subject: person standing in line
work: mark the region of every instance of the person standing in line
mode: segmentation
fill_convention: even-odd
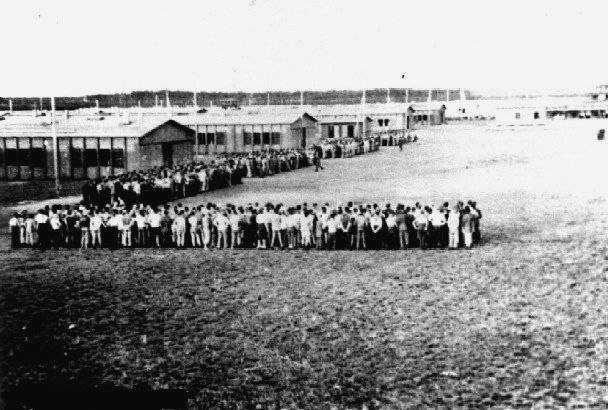
[[[477,203],[474,201],[470,201],[470,204],[471,212],[474,216],[474,230],[472,238],[474,244],[478,243],[479,242],[481,237],[480,232],[480,219],[482,218],[482,214],[481,210],[477,208]]]
[[[11,248],[16,249],[21,247],[20,232],[19,215],[16,211],[9,220],[9,229],[11,237]]]
[[[107,222],[107,229],[108,247],[112,250],[116,249],[118,246],[119,233],[122,229],[122,217],[113,210],[110,213],[110,217]]]
[[[19,241],[21,247],[25,244],[25,221],[27,217],[27,212],[28,211],[24,210],[20,213],[17,213],[18,217],[17,216],[18,221],[19,231]]]
[[[211,244],[211,216],[208,209],[203,208],[202,213],[201,224],[201,228],[202,242],[204,250],[208,250]]]
[[[332,212],[327,219],[326,219],[324,223],[327,233],[327,250],[335,250],[336,242],[337,223],[335,218],[335,214],[332,210]]]
[[[394,210],[389,210],[386,217],[385,221],[387,229],[387,238],[386,240],[388,249],[394,250],[399,248],[397,239],[398,237],[396,216]]]
[[[427,245],[427,241],[428,231],[427,233],[428,225],[428,219],[425,210],[420,210],[420,211],[413,221],[413,226],[416,231],[420,249],[426,249]]]
[[[382,244],[380,231],[383,225],[383,220],[380,214],[380,210],[376,209],[370,219],[371,237],[370,243],[370,247],[375,250],[380,249]]]
[[[78,226],[80,230],[80,239],[81,237],[80,248],[83,249],[87,249],[89,245],[89,239],[90,217],[84,212],[80,214],[78,222]]]
[[[406,212],[403,205],[399,204],[397,207],[397,211],[395,217],[395,223],[397,227],[398,239],[398,244],[401,250],[405,250],[408,246],[409,242],[406,220]]]
[[[152,246],[161,247],[161,214],[155,209],[151,209],[147,217],[147,221],[149,226],[150,236],[150,243]]]
[[[229,224],[229,219],[227,218],[226,211],[218,212],[217,218],[216,216],[215,221],[215,225],[217,229],[218,234],[217,239],[217,246],[216,244],[217,249],[224,249],[228,247],[227,236]]]
[[[33,248],[36,242],[35,233],[36,233],[35,226],[34,215],[32,214],[28,214],[26,219],[25,222],[25,245]]]
[[[59,247],[62,242],[61,237],[61,223],[60,218],[58,212],[52,212],[49,217],[49,224],[51,229],[51,233],[50,237],[51,239],[51,243],[54,249],[59,249]]]
[[[146,238],[147,218],[145,214],[144,210],[140,210],[140,211],[136,213],[135,220],[135,225],[137,229],[137,247],[143,247],[147,246],[146,242]]]
[[[194,208],[189,214],[187,221],[190,237],[190,242],[192,247],[201,247],[201,240],[198,233],[199,227],[199,219],[197,214]]]
[[[132,236],[131,232],[132,226],[132,218],[130,213],[126,209],[122,209],[122,224],[121,239],[121,243],[123,247],[132,247]]]
[[[92,211],[90,219],[91,247],[95,248],[97,246],[101,247],[101,227],[102,221],[100,215],[96,211]]]
[[[172,226],[172,228],[174,239],[175,246],[179,248],[183,248],[185,244],[185,240],[186,220],[184,216],[184,211],[180,210],[174,220]]]
[[[48,237],[49,233],[48,226],[48,214],[42,209],[40,209],[34,218],[35,222],[36,230],[38,234],[38,245],[41,249],[45,249],[48,245]]]
[[[462,232],[464,239],[464,245],[466,248],[471,249],[472,243],[472,236],[474,229],[474,225],[473,227],[474,220],[471,215],[471,211],[468,205],[464,207],[464,212],[462,216],[461,225]]]
[[[262,208],[259,208],[256,216],[257,232],[257,249],[266,249],[266,242],[267,234],[266,223],[267,215]]]
[[[239,213],[234,207],[230,213],[229,218],[231,234],[231,248],[234,249],[242,245],[241,241],[242,237],[243,217],[242,213]]]
[[[297,247],[298,239],[298,232],[300,227],[299,224],[299,216],[295,212],[294,208],[289,208],[287,214],[288,243],[289,249],[293,249]]]
[[[283,244],[289,244],[290,239],[289,235],[291,234],[289,233],[290,225],[289,216],[287,212],[284,208],[281,208],[280,212],[280,238],[282,238]],[[274,227],[273,229],[273,236],[274,234]]]
[[[315,241],[316,249],[319,250],[323,249],[324,243],[323,237],[324,233],[323,228],[323,221],[319,216],[322,214],[319,212],[315,213],[313,212],[315,222],[314,223],[314,227]]]
[[[356,249],[359,250],[362,243],[363,250],[367,249],[366,236],[367,223],[367,219],[364,213],[364,208],[360,206],[358,214],[355,217],[355,224],[357,232],[356,235]]]
[[[449,213],[447,222],[447,226],[449,231],[449,249],[454,249],[458,248],[459,244],[460,222],[460,212],[456,206],[453,211]]]
[[[267,217],[270,222],[270,228],[272,233],[271,236],[269,248],[274,249],[276,248],[276,242],[278,241],[280,247],[282,250],[284,246],[283,241],[281,229],[281,222],[282,216],[271,207],[270,207],[268,211]]]
[[[312,243],[311,238],[312,231],[314,223],[314,216],[311,210],[304,210],[303,212],[304,218],[301,219],[300,226],[300,230],[302,238],[302,247],[307,250],[311,247]]]

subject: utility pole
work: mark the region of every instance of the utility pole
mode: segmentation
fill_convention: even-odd
[[[51,97],[51,129],[53,148],[54,177],[55,179],[55,193],[58,198],[60,193],[59,176],[59,171],[58,148],[58,142],[56,126],[55,100],[55,97]]]

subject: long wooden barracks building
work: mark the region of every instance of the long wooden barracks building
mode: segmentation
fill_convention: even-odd
[[[89,116],[59,116],[56,121],[56,128],[59,159],[59,177],[65,179],[94,178],[120,174],[130,170],[146,169],[157,166],[191,162],[195,156],[235,152],[248,152],[272,149],[305,147],[317,141],[317,120],[308,114],[290,116],[278,114],[251,117],[237,115],[215,116],[199,115],[176,116],[172,118],[152,116],[153,118],[103,115]],[[37,117],[13,114],[1,116],[0,125],[0,180],[50,179],[54,177],[52,128],[49,116]]]
[[[56,116],[55,126],[57,135],[60,178],[67,179],[95,178],[120,174],[126,171],[191,162],[195,157],[225,153],[241,153],[286,148],[305,148],[322,139],[365,136],[379,133],[413,128],[428,121],[436,125],[444,121],[445,106],[388,105],[366,106],[364,114],[358,114],[359,106],[341,106],[307,107],[308,113],[301,114],[301,107],[277,107],[252,113],[244,110],[201,113],[194,111],[158,112],[148,113],[126,110],[110,112],[97,111],[88,113],[64,112]],[[54,177],[52,128],[50,116],[33,113],[17,112],[0,115],[0,180],[50,179]]]

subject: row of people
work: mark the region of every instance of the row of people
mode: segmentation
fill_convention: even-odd
[[[318,146],[314,146],[313,149],[319,147],[320,147],[318,154],[320,158],[349,158],[358,155],[374,151],[377,151],[380,145],[380,137],[376,135],[360,138],[338,137],[324,139]]]
[[[83,202],[89,206],[105,207],[116,202],[124,204],[128,208],[138,203],[155,206],[174,200],[240,184],[245,177],[263,177],[311,165],[308,156],[300,150],[279,150],[264,153],[236,154],[224,154],[206,163],[196,161],[171,167],[156,167],[143,171],[131,171],[119,175],[87,181],[82,188]]]
[[[129,209],[122,206],[99,208],[82,204],[76,207],[57,207],[41,209],[36,214],[16,213],[9,222],[13,247],[70,248],[108,247],[197,247],[208,248],[309,249],[366,249],[447,248],[470,247],[480,240],[479,223],[482,215],[474,200],[465,205],[462,201],[451,207],[445,202],[441,207],[397,204],[394,209],[389,203],[384,206],[347,203],[335,206],[312,204],[311,208],[305,203],[291,208],[282,204],[248,204],[244,206],[207,204],[194,207],[165,205],[157,207],[140,204]]]

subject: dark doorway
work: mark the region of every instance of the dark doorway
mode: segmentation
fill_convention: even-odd
[[[162,154],[163,166],[168,167],[172,167],[173,163],[173,144],[169,143],[163,143],[162,146]]]
[[[354,138],[354,125],[348,125],[347,130],[347,134],[348,138]]]
[[[306,128],[302,128],[302,143],[301,148],[306,148]]]

